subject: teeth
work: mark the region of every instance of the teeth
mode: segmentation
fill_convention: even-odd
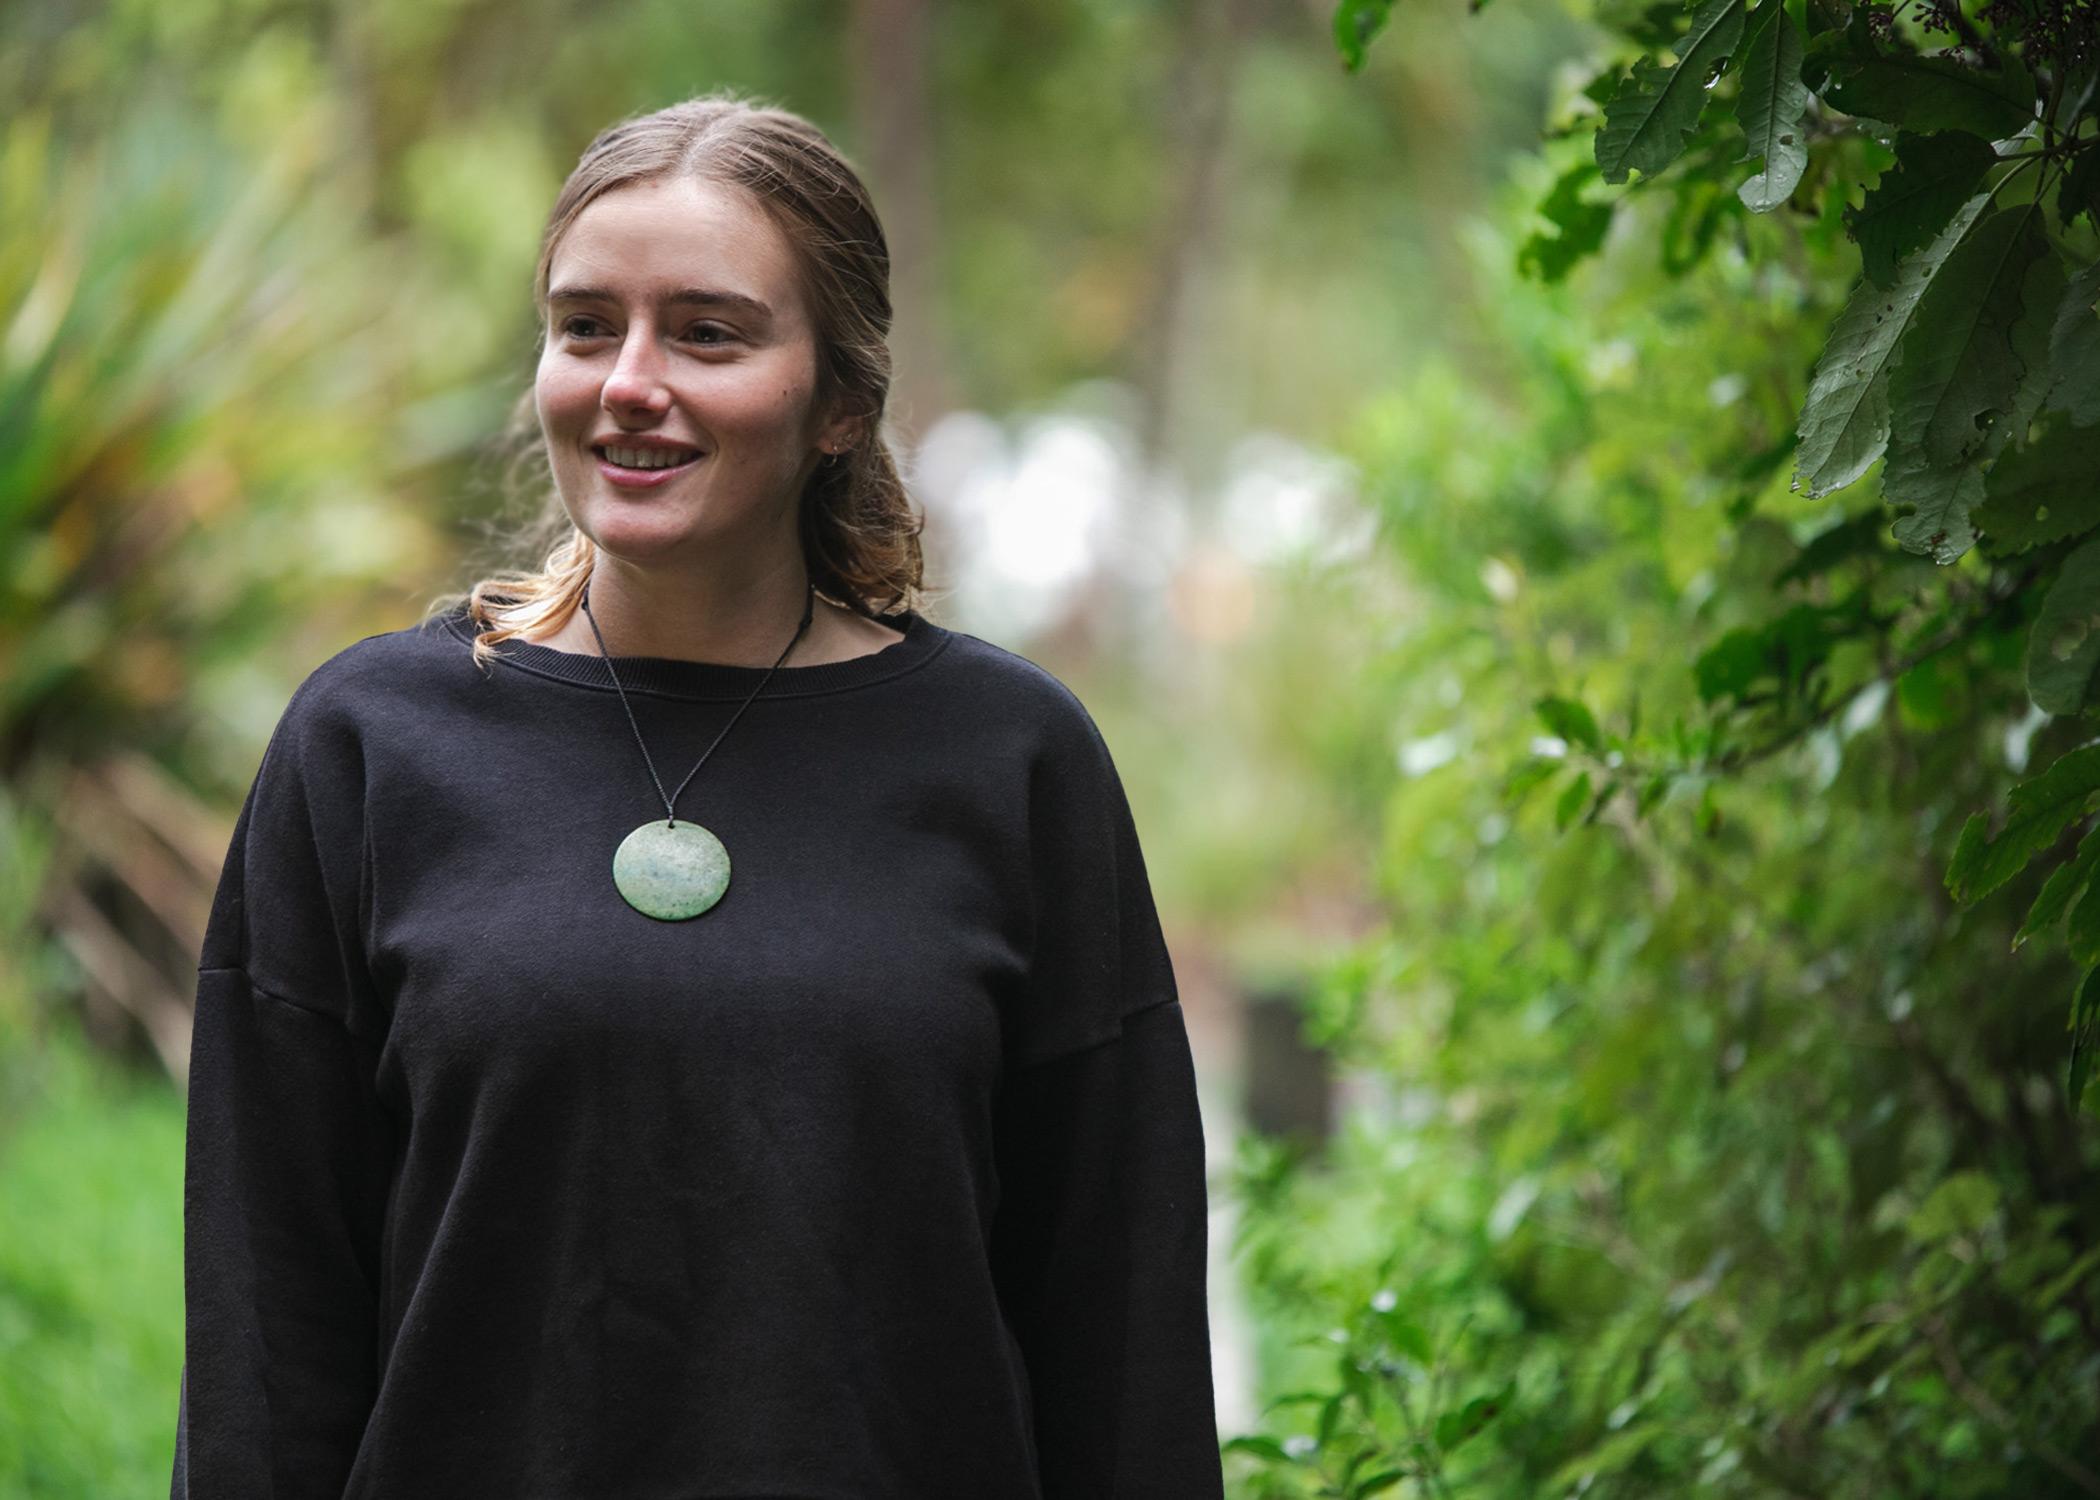
[[[642,469],[657,469],[677,466],[697,456],[697,450],[688,449],[628,448],[607,446],[601,450],[611,462],[623,467]]]

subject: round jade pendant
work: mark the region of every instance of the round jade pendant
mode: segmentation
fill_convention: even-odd
[[[648,822],[632,831],[619,846],[613,862],[614,881],[624,899],[640,913],[664,921],[686,920],[705,912],[721,899],[729,883],[730,865],[725,847],[712,832],[693,822],[667,822]]]

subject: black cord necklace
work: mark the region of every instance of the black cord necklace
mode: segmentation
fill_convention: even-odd
[[[729,884],[730,866],[727,850],[715,834],[695,822],[679,823],[675,817],[675,800],[782,664],[813,620],[815,593],[812,581],[800,625],[787,647],[701,756],[676,793],[666,794],[589,604],[588,584],[580,601],[666,812],[662,823],[652,820],[634,829],[619,845],[613,860],[614,881],[625,901],[643,914],[664,921],[686,920],[707,911],[721,899]]]

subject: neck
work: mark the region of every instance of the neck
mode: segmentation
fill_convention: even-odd
[[[767,667],[774,665],[794,637],[810,599],[807,569],[798,553],[781,565],[696,587],[691,577],[668,577],[639,569],[599,551],[587,597],[606,651],[613,656],[643,656]],[[552,642],[595,654],[599,647],[589,622],[579,610]],[[788,658],[790,666],[809,651],[811,638],[822,618],[822,607]]]

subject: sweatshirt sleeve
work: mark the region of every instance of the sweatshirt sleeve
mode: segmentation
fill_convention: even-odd
[[[373,1086],[384,1021],[362,955],[369,890],[365,855],[363,762],[353,722],[331,699],[322,670],[296,693],[274,733],[235,827],[202,945],[189,1066],[184,1194],[185,1354],[180,1383],[172,1491],[175,1500],[338,1500],[376,1396],[381,1234],[393,1139]]]
[[[992,1246],[994,1274],[1028,1372],[1044,1500],[1219,1500],[1222,1495],[1206,1300],[1207,1212],[1204,1148],[1192,1058],[1170,961],[1123,788],[1093,721],[1080,709],[1065,747],[1039,760],[1030,792],[1030,840],[1036,911],[1029,977],[1008,1026],[1008,1062],[993,1123],[1000,1194]]]

